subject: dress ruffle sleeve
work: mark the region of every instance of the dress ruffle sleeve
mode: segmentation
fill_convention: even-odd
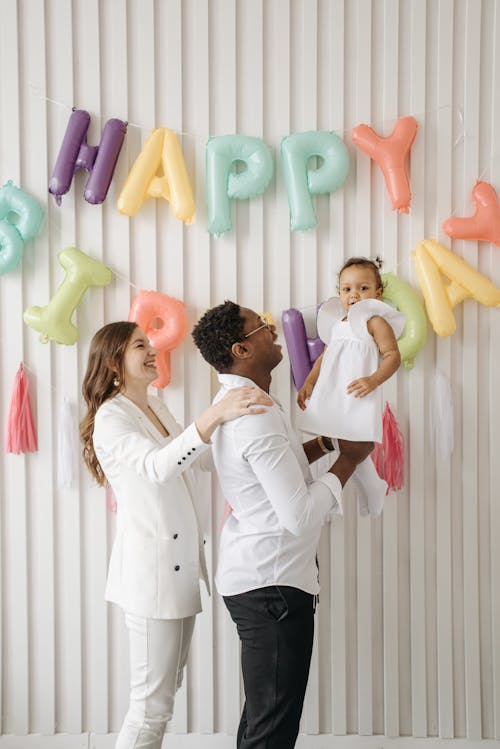
[[[390,305],[379,300],[371,299],[366,299],[358,302],[350,307],[348,313],[348,319],[354,334],[361,339],[372,339],[367,327],[368,320],[375,316],[381,317],[386,320],[393,329],[396,339],[400,337],[405,328],[406,315]]]
[[[328,345],[330,342],[332,328],[333,324],[342,319],[346,314],[338,297],[332,297],[324,302],[320,307],[317,317],[317,327],[318,335],[324,343]]]

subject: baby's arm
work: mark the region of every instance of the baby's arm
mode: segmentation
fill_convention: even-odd
[[[400,365],[401,359],[396,339],[392,328],[386,320],[380,317],[376,316],[370,319],[367,324],[368,330],[373,337],[378,347],[381,357],[381,362],[379,367],[373,374],[368,377],[364,377],[351,382],[347,389],[348,394],[352,394],[356,397],[362,397],[371,392],[385,381],[396,372]]]
[[[326,350],[326,345],[322,353],[316,360],[311,370],[299,391],[298,390],[297,403],[302,410],[305,410],[306,406],[306,400],[309,399],[319,376],[323,355]]]

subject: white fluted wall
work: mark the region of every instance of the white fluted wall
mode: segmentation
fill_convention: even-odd
[[[47,211],[43,234],[27,245],[21,268],[0,277],[0,423],[5,424],[13,379],[21,359],[28,371],[40,445],[38,453],[17,457],[0,452],[1,542],[1,733],[17,735],[66,733],[85,746],[88,736],[117,732],[127,701],[127,651],[121,614],[103,603],[104,576],[115,523],[102,491],[94,486],[81,464],[74,489],[60,490],[57,479],[59,413],[65,396],[81,416],[80,389],[90,337],[103,323],[127,317],[131,300],[139,289],[153,289],[185,300],[191,324],[209,306],[229,298],[279,318],[283,309],[314,304],[332,294],[343,258],[355,254],[382,255],[387,270],[418,286],[410,251],[424,237],[436,237],[500,286],[500,248],[484,243],[447,240],[440,225],[448,216],[472,214],[471,190],[478,177],[500,189],[500,3],[496,0],[46,0],[0,0],[0,174],[36,197]],[[322,589],[311,675],[303,718],[301,747],[318,746],[311,734],[348,734],[479,739],[500,737],[500,439],[498,387],[500,312],[468,301],[456,308],[457,332],[440,340],[431,331],[412,371],[402,370],[383,387],[406,440],[406,486],[389,496],[381,519],[360,519],[349,491],[345,516],[324,530],[320,551]],[[205,600],[171,732],[231,735],[237,728],[241,698],[237,636],[219,597]],[[234,205],[234,231],[214,240],[206,230],[204,155],[207,137],[231,132],[262,137],[274,152],[275,177],[263,197]],[[344,139],[352,163],[343,189],[315,200],[319,227],[306,233],[292,233],[278,146],[285,135],[306,130],[334,130]],[[179,133],[196,199],[196,221],[189,227],[174,219],[166,202],[149,201],[134,219],[119,215],[115,206],[122,184],[152,127],[168,126]],[[80,174],[58,208],[46,189],[72,106],[91,112],[90,143],[97,144],[104,122],[113,116],[130,122],[108,198],[102,206],[91,206],[82,198],[85,176]],[[71,244],[108,265],[115,274],[111,286],[87,291],[76,314],[80,338],[75,346],[43,345],[21,318],[26,306],[47,304],[64,277],[56,253]],[[393,213],[379,169],[352,145],[350,129],[363,121],[387,135],[398,116],[414,114],[420,126],[411,156],[412,207],[409,216]],[[208,403],[217,385],[188,338],[172,357],[172,382],[163,395],[179,420],[187,423]],[[438,369],[451,380],[455,414],[454,451],[450,461],[439,461],[430,443],[428,402],[433,375]],[[210,566],[215,567],[222,503],[215,482],[207,481]],[[295,418],[294,392],[286,360],[275,373],[273,388]]]

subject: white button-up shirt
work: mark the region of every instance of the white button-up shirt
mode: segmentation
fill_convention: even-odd
[[[273,398],[275,405],[268,408],[264,414],[244,416],[220,426],[212,436],[214,461],[223,493],[232,509],[221,534],[218,566],[215,581],[220,595],[233,595],[271,585],[289,585],[315,595],[319,589],[315,557],[322,525],[332,512],[341,512],[341,483],[333,473],[325,473],[313,481],[304,450],[280,404]],[[220,374],[221,389],[214,400],[218,402],[229,389],[243,385],[256,385],[251,380],[237,375]]]

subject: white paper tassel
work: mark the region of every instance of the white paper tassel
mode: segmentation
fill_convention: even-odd
[[[436,371],[433,376],[430,387],[429,412],[430,438],[431,445],[437,456],[442,460],[448,459],[453,451],[454,443],[453,435],[454,431],[453,416],[453,405],[450,381],[442,372]]]
[[[72,407],[67,398],[64,398],[60,411],[60,420],[58,438],[58,485],[59,489],[71,489],[74,483],[76,474],[76,448],[77,426]]]

